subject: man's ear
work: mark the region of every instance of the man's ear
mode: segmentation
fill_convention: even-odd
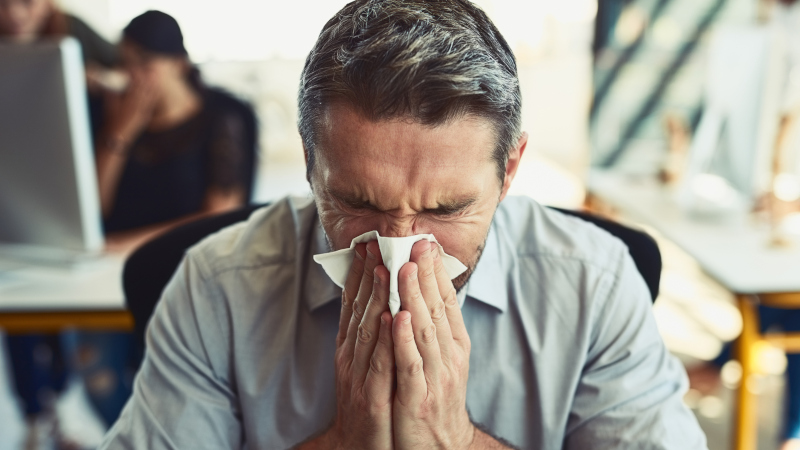
[[[513,180],[517,172],[523,154],[526,148],[528,140],[528,134],[524,131],[515,146],[509,153],[504,180],[500,197],[501,202],[507,194]]]

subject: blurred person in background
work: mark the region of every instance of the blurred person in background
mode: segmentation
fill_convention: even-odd
[[[774,3],[770,20],[770,24],[782,43],[784,51],[782,64],[786,74],[786,80],[782,94],[781,116],[782,126],[797,123],[800,115],[800,4],[795,0],[781,0]],[[785,411],[783,427],[783,441],[781,450],[800,450],[800,354],[787,354]],[[720,368],[731,359],[731,344],[725,346],[721,354],[713,361],[689,370],[690,386],[704,395],[711,395],[720,385]],[[790,310],[758,306],[760,331],[763,333],[770,329],[779,328],[786,332],[800,332],[800,310]]]
[[[117,47],[107,41],[81,19],[62,11],[50,0],[0,0],[0,37],[15,42],[24,43],[33,42],[39,39],[72,36],[80,42],[89,80],[96,80],[99,72],[106,70],[116,65],[118,61]],[[91,87],[96,86],[90,82]]]
[[[189,62],[181,31],[175,19],[163,13],[150,11],[134,19],[125,29],[122,43],[116,47],[104,41],[83,22],[58,10],[50,0],[0,0],[0,34],[20,43],[32,42],[40,38],[59,37],[73,33],[82,45],[86,64],[96,148],[97,172],[108,250],[127,252],[157,233],[205,214],[224,211],[245,204],[251,188],[256,139],[252,132],[254,117],[250,107],[221,91],[208,88],[201,83],[198,71]],[[70,369],[82,375],[92,404],[106,425],[114,421],[130,393],[129,379],[137,364],[136,356],[141,349],[131,352],[131,339],[128,333],[68,333],[59,337],[34,336],[8,338],[16,387],[31,425],[27,446],[34,449],[45,439],[55,439],[58,446],[75,445],[63,438],[54,410],[55,400],[64,387]],[[117,62],[117,53],[121,56],[121,67],[128,84],[118,91],[105,90],[94,75],[94,68],[107,69]],[[65,365],[62,351],[70,357]]]
[[[62,354],[63,348],[60,335],[7,336],[15,390],[21,401],[29,426],[29,432],[26,442],[26,448],[34,448],[46,439],[53,439],[63,446],[70,446],[61,434],[53,412],[54,398],[63,391],[69,370]],[[51,0],[0,0],[0,40],[22,44],[31,43],[41,39],[55,39],[72,35],[81,45],[89,86],[97,87],[92,81],[101,73],[112,68],[118,62],[117,47],[103,38],[79,18],[61,11]],[[90,100],[90,109],[96,117],[97,103]]]
[[[96,137],[96,160],[99,192],[108,250],[126,253],[155,236],[177,225],[194,220],[204,215],[218,213],[239,207],[246,203],[251,188],[256,139],[249,130],[254,117],[250,107],[222,91],[203,86],[198,70],[190,63],[179,25],[173,17],[158,11],[148,11],[133,19],[125,28],[120,45],[121,67],[129,80],[123,92],[106,92],[103,103],[105,112]],[[77,344],[78,364],[92,401],[108,426],[114,422],[130,393],[130,380],[143,350],[136,347],[128,333],[82,333]]]
[[[96,160],[99,191],[108,251],[128,252],[163,231],[206,214],[213,214],[242,206],[248,199],[256,140],[248,134],[249,107],[224,92],[206,87],[201,83],[199,73],[189,60],[179,25],[173,17],[158,11],[148,11],[133,19],[125,28],[119,47],[122,71],[127,75],[128,83],[122,92],[106,92],[103,103],[105,112],[96,139]],[[77,344],[77,366],[84,378],[91,400],[107,426],[115,421],[130,394],[132,373],[136,370],[142,349],[135,348],[129,333],[80,333]]]
[[[225,93],[205,87],[200,81],[198,72],[189,61],[180,28],[174,18],[162,12],[149,11],[132,20],[124,30],[120,50],[123,68],[131,80],[124,93],[107,95],[105,121],[96,143],[96,160],[102,211],[109,250],[126,252],[171,227],[200,217],[236,208],[246,203],[252,169],[253,142],[248,142],[242,104]]]

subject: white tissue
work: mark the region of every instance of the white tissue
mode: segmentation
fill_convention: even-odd
[[[400,309],[400,301],[398,287],[398,274],[401,267],[410,260],[410,255],[413,244],[421,240],[438,243],[441,260],[450,278],[454,278],[466,271],[467,267],[456,258],[446,254],[441,246],[432,234],[424,234],[405,237],[381,237],[377,231],[370,231],[353,239],[349,248],[323,254],[314,255],[314,260],[321,265],[330,278],[340,287],[344,287],[354,256],[354,249],[357,244],[377,240],[379,245],[384,265],[390,273],[389,308],[393,318]]]

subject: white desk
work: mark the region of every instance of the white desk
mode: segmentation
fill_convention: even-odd
[[[591,172],[588,181],[588,190],[602,202],[617,210],[621,215],[654,228],[693,257],[705,271],[737,296],[737,304],[742,315],[742,331],[737,341],[736,356],[742,367],[734,434],[734,447],[738,450],[755,450],[757,427],[757,395],[752,390],[751,378],[755,373],[754,350],[759,342],[766,341],[783,348],[788,352],[800,352],[800,334],[761,334],[759,324],[758,303],[773,307],[800,309],[800,244],[787,248],[769,247],[769,227],[758,224],[745,214],[725,220],[712,220],[693,217],[682,210],[673,199],[673,194],[651,179],[634,179],[602,172]]]
[[[664,189],[654,180],[626,178],[602,172],[591,172],[588,182],[588,190],[603,201],[619,211],[623,216],[654,228],[697,260],[701,267],[726,288],[737,294],[754,294],[800,292],[800,245],[788,248],[769,247],[769,227],[765,224],[757,224],[752,218],[743,216],[721,220],[702,219],[691,216],[679,208],[673,199],[672,193]]]
[[[54,332],[65,328],[131,330],[133,322],[126,310],[122,282],[123,256],[106,255],[93,260],[87,261],[71,266],[47,266],[26,264],[8,260],[0,261],[0,327],[9,333],[34,332]]]

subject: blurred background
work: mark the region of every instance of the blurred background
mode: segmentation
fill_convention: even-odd
[[[767,294],[787,294],[778,319],[768,323],[765,309],[755,332],[800,330],[800,138],[795,119],[800,114],[800,5],[772,0],[476,0],[506,37],[516,56],[524,105],[523,128],[531,136],[512,194],[527,195],[546,205],[589,210],[645,230],[659,242],[664,265],[654,313],[668,348],[685,363],[692,387],[685,399],[707,433],[710,449],[734,448],[743,372],[746,376],[745,390],[757,400],[745,403],[754,422],[750,448],[800,448],[800,387],[792,390],[786,368],[792,367],[782,342],[755,337],[744,371],[731,346],[748,322],[742,315],[742,293],[758,305],[766,304]],[[136,78],[125,71],[154,54],[173,50],[149,48],[134,30],[124,33],[132,19],[153,8],[175,17],[183,34],[189,65],[198,68],[203,84],[221,91],[255,119],[251,186],[209,204],[210,193],[203,214],[229,209],[243,203],[263,203],[288,195],[309,196],[301,143],[296,127],[298,83],[304,60],[324,23],[346,3],[330,0],[0,0],[0,38],[3,33],[2,14],[17,8],[42,8],[42,18],[56,10],[78,18],[102,40],[116,46],[125,35],[139,44],[134,50],[119,51],[99,68],[87,61],[88,113],[95,147],[107,145],[110,155],[119,150],[121,131],[136,128],[138,141],[154,145],[164,136],[143,136],[133,113],[135,96],[126,100],[126,89],[138,89]],[[0,346],[0,449],[91,448],[96,445],[126,398],[125,387],[135,370],[129,363],[87,371],[109,351],[119,357],[132,345],[125,339],[124,324],[81,326],[81,319],[61,319],[60,325],[35,325],[41,316],[65,311],[55,294],[25,293],[19,280],[2,274],[25,272],[15,263],[3,262],[0,248],[0,323],[9,335]],[[108,235],[105,250],[116,255],[117,271],[128,252],[167,228],[151,228],[134,236],[123,225],[117,235]],[[6,20],[6,40],[0,41],[0,120],[12,120],[9,112],[3,113],[3,60],[15,44]],[[99,107],[90,99],[96,89],[115,91],[123,100],[100,98]],[[99,206],[105,208],[103,172],[114,178],[113,160],[101,172]],[[15,149],[0,133],[0,159]],[[93,310],[84,302],[70,312]],[[228,142],[248,140],[233,132]],[[118,115],[102,111],[112,109],[116,100]],[[98,396],[114,397],[114,401],[97,401]],[[749,250],[737,254],[739,243]]]

